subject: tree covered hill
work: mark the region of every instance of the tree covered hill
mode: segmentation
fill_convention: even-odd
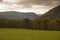
[[[50,10],[49,11],[38,18],[38,19],[42,18],[40,19],[48,19],[46,18],[51,19],[60,18],[60,5]]]

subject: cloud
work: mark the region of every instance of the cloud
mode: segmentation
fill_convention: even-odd
[[[1,0],[0,0],[1,3],[3,1]]]
[[[38,13],[44,13],[51,9],[52,8],[58,5],[60,5],[60,0],[3,0],[3,3],[2,0],[0,0],[1,1],[0,8],[0,12],[2,10],[6,10],[4,11],[8,10],[6,11],[11,10],[24,11],[24,12],[27,11],[32,11]]]
[[[60,5],[60,0],[3,0],[3,3],[4,2],[8,2],[17,4],[22,5],[23,5],[23,7],[27,8],[31,8],[33,4],[34,5],[37,5],[48,6],[54,7],[58,5]],[[1,0],[1,1],[2,1],[2,0]]]
[[[22,0],[2,0],[2,2],[5,2],[16,3],[20,2]]]
[[[43,5],[47,6],[56,5],[60,4],[60,0],[23,0],[19,3],[24,4],[30,4],[39,5]]]

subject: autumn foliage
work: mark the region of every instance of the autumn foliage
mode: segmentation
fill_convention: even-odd
[[[0,28],[19,28],[28,29],[41,30],[60,30],[60,19],[50,19],[52,20],[46,19],[42,19],[38,21],[34,20],[31,20],[27,18],[23,20],[17,20],[5,19],[0,19]]]

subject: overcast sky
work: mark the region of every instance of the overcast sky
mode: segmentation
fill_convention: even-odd
[[[60,0],[0,0],[0,11],[8,11],[13,10],[11,11],[15,10],[14,11],[27,12],[34,12],[38,14],[40,13],[43,14],[49,10],[55,7],[56,6],[60,5]]]

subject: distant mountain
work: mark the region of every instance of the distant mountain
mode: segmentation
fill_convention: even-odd
[[[43,18],[41,19],[46,18],[52,19],[56,18],[60,18],[60,5],[50,10],[46,13],[41,16],[40,18]]]
[[[0,12],[0,18],[6,18],[18,20],[22,20],[26,18],[33,19],[37,18],[39,16],[32,12],[27,12],[25,13],[21,12],[9,11],[7,12]]]

